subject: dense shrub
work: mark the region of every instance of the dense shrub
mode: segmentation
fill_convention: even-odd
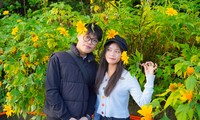
[[[143,71],[139,63],[149,60],[154,61],[158,63],[158,68],[156,72],[155,89],[152,102],[153,112],[153,118],[161,114],[160,118],[170,118],[165,113],[167,108],[172,107],[175,111],[176,118],[184,120],[188,119],[199,119],[200,107],[199,103],[200,97],[199,93],[200,77],[200,54],[199,50],[200,34],[200,27],[199,8],[197,0],[193,1],[182,0],[181,2],[177,1],[172,2],[163,0],[161,1],[144,1],[135,5],[135,1],[109,1],[103,0],[94,2],[91,0],[87,7],[82,7],[77,12],[68,4],[62,2],[58,3],[54,3],[32,12],[31,10],[27,11],[26,17],[1,9],[3,17],[0,20],[0,74],[1,81],[0,88],[1,92],[0,101],[2,105],[12,106],[11,108],[15,114],[22,114],[25,118],[28,112],[34,112],[39,115],[43,111],[44,91],[44,82],[46,69],[49,56],[53,52],[67,50],[72,42],[75,42],[77,34],[76,29],[77,22],[81,20],[85,23],[90,22],[96,22],[104,29],[104,35],[102,41],[95,52],[98,61],[103,44],[107,38],[107,36],[111,31],[121,35],[125,38],[129,45],[130,50],[128,51],[129,57],[129,63],[126,67],[138,78],[141,85],[143,86],[145,82]],[[35,116],[36,119],[41,119],[40,116]]]

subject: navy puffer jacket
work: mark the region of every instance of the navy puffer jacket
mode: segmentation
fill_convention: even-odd
[[[93,54],[88,54],[86,58],[84,60],[83,58],[79,56],[79,53],[75,46],[75,44],[71,44],[71,51],[76,54],[78,58],[83,64],[89,75],[89,83],[85,82],[81,71],[77,64],[71,56],[66,52],[61,52],[53,53],[51,57],[49,62],[47,71],[46,76],[45,86],[46,92],[45,106],[44,111],[48,116],[58,118],[58,120],[67,120],[73,117],[77,119],[81,118],[87,114],[92,115],[93,111],[94,113],[94,108],[96,99],[96,95],[94,91],[94,87],[96,74],[98,65]]]

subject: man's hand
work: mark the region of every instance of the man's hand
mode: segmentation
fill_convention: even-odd
[[[71,120],[76,120],[78,119],[71,117],[73,118],[68,119]]]
[[[88,118],[87,117],[83,117],[78,120],[88,120]]]

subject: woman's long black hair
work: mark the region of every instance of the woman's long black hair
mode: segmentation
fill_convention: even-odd
[[[99,93],[99,89],[102,82],[104,78],[106,71],[107,73],[108,68],[108,64],[105,58],[105,55],[107,50],[111,43],[107,45],[106,45],[104,50],[103,51],[101,55],[101,58],[97,74],[96,79],[95,85],[95,89],[97,94]],[[115,68],[117,68],[113,74],[110,78],[106,87],[104,90],[105,90],[104,92],[105,96],[109,96],[112,91],[115,87],[117,83],[120,78],[123,71],[124,65],[123,67],[123,63],[121,60],[117,63],[117,67]]]

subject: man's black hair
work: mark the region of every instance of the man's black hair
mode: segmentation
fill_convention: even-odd
[[[89,23],[84,26],[87,28],[87,34],[91,33],[97,36],[98,41],[101,41],[103,32],[101,28],[95,23]]]

